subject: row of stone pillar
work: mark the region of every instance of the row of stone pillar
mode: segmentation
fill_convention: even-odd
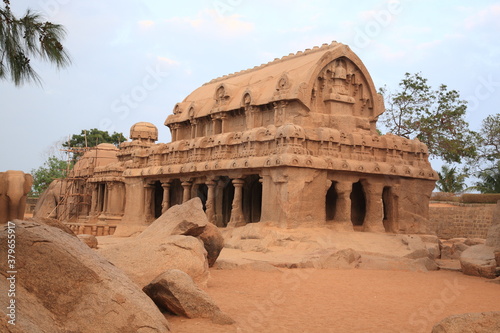
[[[383,197],[384,184],[380,183],[365,182],[362,183],[365,196],[366,206],[366,211],[363,226],[365,231],[384,232],[385,230],[383,223],[384,215]],[[335,183],[335,188],[337,195],[336,206],[334,220],[338,222],[351,223],[351,201],[350,196],[352,192],[353,182],[345,181],[340,181]]]
[[[90,216],[97,217],[101,215],[105,218],[111,216],[120,216],[123,214],[124,202],[124,188],[122,183],[114,182],[107,182],[103,183],[94,183],[92,190],[92,196],[90,212]]]
[[[235,190],[232,203],[231,216],[228,226],[239,226],[245,224],[242,207],[244,179],[239,178],[235,178],[231,180]],[[204,183],[207,187],[207,199],[205,204],[207,217],[210,222],[215,224],[216,217],[215,202],[215,187],[218,182],[212,179]],[[162,214],[166,212],[171,207],[170,198],[171,182],[162,182],[161,185],[163,189],[162,208]],[[194,183],[190,181],[183,181],[181,185],[183,189],[182,203],[186,202],[191,199],[191,189]],[[152,190],[146,190],[145,201],[145,207],[150,207],[153,199],[152,196]],[[151,189],[155,187],[151,184],[146,184],[145,187]]]

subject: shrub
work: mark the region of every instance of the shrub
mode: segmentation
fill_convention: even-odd
[[[463,194],[460,198],[460,202],[465,203],[493,203],[493,204],[500,200],[500,193],[477,194],[467,193],[468,194]]]

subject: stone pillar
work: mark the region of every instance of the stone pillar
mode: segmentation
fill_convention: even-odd
[[[103,204],[103,208],[98,217],[97,225],[98,224],[106,224],[106,220],[109,214],[108,209],[109,211],[109,183],[106,182],[104,186],[104,190],[99,199],[100,200],[102,200]]]
[[[191,139],[192,139],[196,138],[197,130],[197,121],[194,119],[193,118],[190,122],[191,126]]]
[[[90,216],[94,216],[97,215],[97,209],[98,191],[98,185],[99,184],[95,183],[93,184],[92,185],[92,190],[91,203]]]
[[[246,127],[247,131],[249,129],[253,129],[255,126],[255,115],[256,113],[253,106],[247,106],[245,109]]]
[[[229,227],[236,227],[245,225],[245,223],[242,208],[242,190],[244,183],[244,179],[237,178],[232,180],[232,184],[233,184],[235,189],[234,196],[232,204],[231,216],[230,221],[228,224]]]
[[[215,210],[215,190],[216,182],[212,180],[210,180],[205,183],[206,184],[208,189],[206,205],[206,213],[208,221],[214,224],[216,224]]]
[[[172,124],[170,128],[171,128],[171,130],[172,142],[177,141],[178,132],[179,124]]]
[[[170,190],[171,184],[167,182],[163,182],[165,183],[162,183],[163,192],[162,209],[162,214],[166,212],[170,207]]]
[[[125,200],[124,205],[124,213],[120,223],[117,226],[115,230],[115,235],[119,237],[128,237],[136,233],[143,231],[148,225],[148,221],[146,220],[145,207],[144,205],[145,201],[145,180],[141,177],[124,177],[124,186],[123,191]]]
[[[216,226],[220,227],[224,227],[226,226],[224,223],[223,208],[224,188],[226,184],[225,183],[224,181],[218,181],[215,187],[216,192],[214,202],[215,200],[215,222]]]
[[[99,183],[97,183],[97,192],[96,209],[96,216],[102,213],[102,209],[103,205],[102,203],[103,197],[103,193],[101,190],[101,184]]]
[[[335,222],[352,224],[351,217],[351,201],[350,197],[352,190],[352,182],[344,181],[340,181],[336,183],[335,188],[337,195],[336,207],[335,212],[334,220]]]
[[[152,192],[154,188],[155,187],[151,184],[147,184],[147,182],[144,186],[144,209],[145,217],[146,221],[152,221],[154,216],[152,210],[153,209],[152,204],[153,193]]]
[[[285,124],[286,116],[286,108],[288,104],[289,103],[285,101],[281,101],[279,102],[275,102],[273,103],[274,109],[274,125],[276,126],[280,126]]]
[[[181,185],[183,188],[183,203],[184,203],[191,199],[190,198],[191,192],[190,194],[191,188],[192,183],[189,181],[185,181],[181,183]]]
[[[109,198],[109,183],[106,182],[104,189],[104,196],[103,200],[104,204],[103,208],[103,212],[106,216],[108,214],[109,204],[108,200]]]
[[[380,232],[386,232],[383,224],[383,202],[382,198],[383,188],[383,184],[367,182],[363,184],[366,200],[366,213],[363,225],[365,231]]]
[[[221,120],[221,133],[226,133],[226,120],[227,116],[225,114],[221,114],[220,118]]]

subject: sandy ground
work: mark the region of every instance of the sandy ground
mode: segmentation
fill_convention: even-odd
[[[350,270],[285,269],[275,272],[267,272],[243,270],[220,270],[212,269],[210,285],[206,290],[225,312],[238,322],[234,325],[226,326],[216,325],[205,319],[189,319],[166,315],[174,332],[390,332],[429,332],[436,322],[449,315],[469,312],[500,311],[500,285],[486,282],[485,279],[466,276],[460,273],[447,271],[423,272],[363,270],[356,269]]]
[[[353,248],[359,251],[374,251],[380,255],[393,254],[403,255],[408,251],[396,235],[368,233],[338,233],[325,230],[305,229],[297,230],[286,230],[286,235],[272,236],[278,239],[290,237],[301,240],[281,247],[270,247],[268,252],[242,251],[231,248],[224,248],[215,267],[210,269],[211,277],[206,292],[212,297],[222,310],[236,321],[234,325],[224,326],[213,324],[209,319],[189,319],[166,314],[173,331],[181,333],[212,332],[279,332],[365,332],[383,333],[388,332],[430,332],[434,324],[449,315],[472,312],[500,311],[500,284],[489,283],[487,279],[465,276],[461,272],[445,270],[428,272],[403,270],[397,265],[394,270],[366,269],[335,270],[329,269],[290,269],[273,267],[268,263],[293,262],[298,261],[307,253],[318,248],[327,248],[333,244],[338,248]],[[124,238],[98,237],[100,248],[121,242]],[[459,270],[459,261],[440,262],[442,267]],[[255,241],[262,248],[262,240],[248,239],[239,241],[253,246]],[[235,268],[227,263],[236,262],[243,266]],[[262,263],[256,266],[245,266],[247,262]]]

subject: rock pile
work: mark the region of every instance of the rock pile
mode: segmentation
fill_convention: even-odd
[[[223,240],[217,228],[210,225],[202,208],[202,204],[200,198],[195,198],[181,205],[173,206],[140,234],[125,241],[98,251],[118,267],[122,269],[137,283],[142,287],[146,285],[159,275],[169,269],[179,269],[186,273],[201,287],[206,287],[209,277],[209,263],[214,263],[223,247]]]
[[[57,228],[28,221],[15,221],[15,282],[15,297],[14,310],[1,306],[0,331],[13,333],[22,332],[96,332],[121,333],[126,332],[157,333],[169,331],[168,323],[162,314],[148,296],[120,270],[100,256],[77,238]],[[12,269],[7,266],[7,260],[1,260],[0,271],[3,276],[0,280],[0,290],[9,290],[11,283],[6,279]],[[0,232],[0,253],[7,253],[8,230],[4,227]],[[6,323],[7,314],[13,312],[17,314],[15,326]],[[8,293],[3,291],[0,295],[0,304],[10,304]]]
[[[158,306],[167,310],[175,314],[189,318],[210,318],[214,323],[221,324],[233,324],[234,320],[224,314],[207,293],[198,288],[189,275],[177,269],[171,269],[163,273],[157,277],[149,284],[143,288],[144,292],[153,299]]]
[[[491,227],[489,228],[485,244],[474,245],[462,252],[460,256],[460,263],[464,274],[469,275],[484,277],[492,279],[500,275],[500,253],[500,202],[499,200],[493,213],[493,222]]]

